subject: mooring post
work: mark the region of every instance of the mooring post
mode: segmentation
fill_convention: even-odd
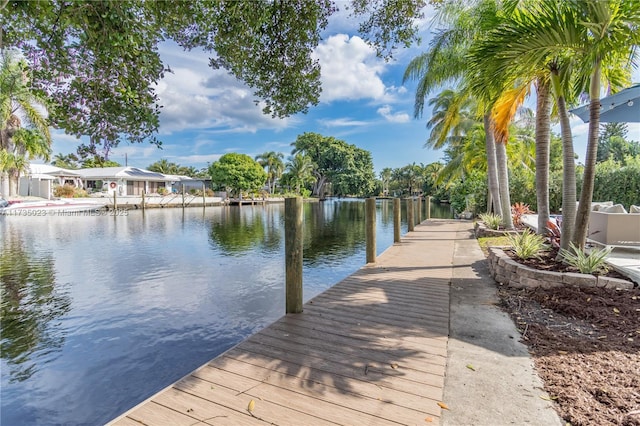
[[[202,182],[203,200],[203,208],[207,207],[206,206],[206,189],[205,184],[206,183]]]
[[[184,210],[185,206],[185,186],[186,185],[182,184],[182,207]]]
[[[366,234],[366,263],[375,263],[376,259],[376,199],[372,197],[365,200],[365,224]]]
[[[431,196],[429,196],[427,197],[426,206],[426,216],[427,220],[430,220],[431,218]]]
[[[393,207],[394,239],[394,243],[401,243],[401,200],[398,198],[393,198]]]
[[[285,198],[285,253],[286,295],[286,313],[301,313],[303,310],[303,286],[302,288],[303,277],[303,201],[301,197]]]
[[[113,207],[114,211],[117,210],[117,194],[115,190],[114,189],[113,200]]]
[[[406,199],[407,211],[407,215],[408,231],[410,232],[414,230],[414,224],[415,226],[414,217],[414,208],[413,199],[414,198],[410,197]]]
[[[141,207],[143,211],[145,208],[145,191],[143,188],[141,195]]]
[[[420,196],[418,197],[417,198],[417,224],[420,224],[422,221],[422,197]]]

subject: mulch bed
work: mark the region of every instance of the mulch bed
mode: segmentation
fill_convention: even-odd
[[[509,313],[522,335],[522,341],[527,345],[546,390],[553,400],[560,416],[571,425],[609,425],[640,426],[640,289],[622,291],[600,288],[561,287],[546,289],[515,289],[504,286],[499,289],[503,307]]]

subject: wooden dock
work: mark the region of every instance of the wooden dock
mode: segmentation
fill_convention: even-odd
[[[440,423],[449,329],[449,290],[455,241],[459,230],[469,228],[469,223],[438,220],[421,224],[377,258],[377,262],[366,266],[305,304],[303,313],[287,315],[109,423],[117,426],[163,425],[253,425],[264,424],[287,425],[435,425]]]

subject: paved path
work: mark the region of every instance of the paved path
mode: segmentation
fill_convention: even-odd
[[[418,425],[457,424],[472,418],[475,425],[511,423],[508,418],[496,416],[511,414],[495,410],[495,400],[483,397],[493,392],[492,383],[501,377],[484,370],[484,360],[473,358],[479,368],[472,388],[464,389],[469,378],[461,364],[470,362],[463,348],[449,347],[450,289],[463,275],[478,273],[475,268],[482,257],[481,251],[471,251],[471,258],[465,257],[464,251],[476,244],[471,238],[472,223],[436,220],[423,223],[380,256],[375,264],[366,266],[307,303],[302,314],[287,315],[113,421],[112,425],[193,425],[197,424],[228,425],[261,424],[294,425]],[[493,341],[488,345],[481,340],[475,343],[485,352],[501,354],[493,362],[514,356],[530,361],[525,352],[507,353]],[[531,401],[537,409],[519,406],[520,415],[512,420],[532,424],[555,424],[537,422],[539,401]],[[498,316],[496,325],[480,315],[475,328],[500,329],[508,318]],[[507,390],[520,364],[507,363],[502,372],[506,377],[501,386]],[[456,341],[464,343],[469,337],[460,332],[460,324],[452,322]],[[491,334],[492,338],[518,340],[514,329],[510,336]],[[465,317],[456,304],[452,321]],[[521,403],[519,398],[510,402],[508,394],[499,404]],[[442,401],[451,408],[443,417]],[[473,305],[487,302],[481,298],[469,301]],[[475,411],[474,417],[461,416],[468,411]],[[534,382],[529,380],[525,386],[532,387]],[[535,376],[530,368],[524,373]]]

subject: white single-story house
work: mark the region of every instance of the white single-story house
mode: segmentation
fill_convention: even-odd
[[[141,196],[143,191],[147,194],[157,193],[161,189],[167,192],[182,192],[183,186],[186,192],[192,189],[200,190],[206,182],[200,179],[193,179],[187,176],[173,175],[168,175],[134,167],[119,167],[89,168],[73,170],[69,170],[44,164],[31,164],[28,172],[20,179],[19,190],[20,195],[30,195],[51,199],[53,195],[53,191],[56,186],[66,184],[85,189],[89,193],[106,193],[111,196],[115,193],[119,196]]]
[[[89,192],[106,192],[111,196],[114,192],[120,196],[133,195],[140,196],[144,190],[145,194],[157,193],[160,188],[170,191],[172,178],[160,173],[134,167],[107,167],[105,168],[88,168],[76,170],[81,176],[83,183],[83,188]]]

